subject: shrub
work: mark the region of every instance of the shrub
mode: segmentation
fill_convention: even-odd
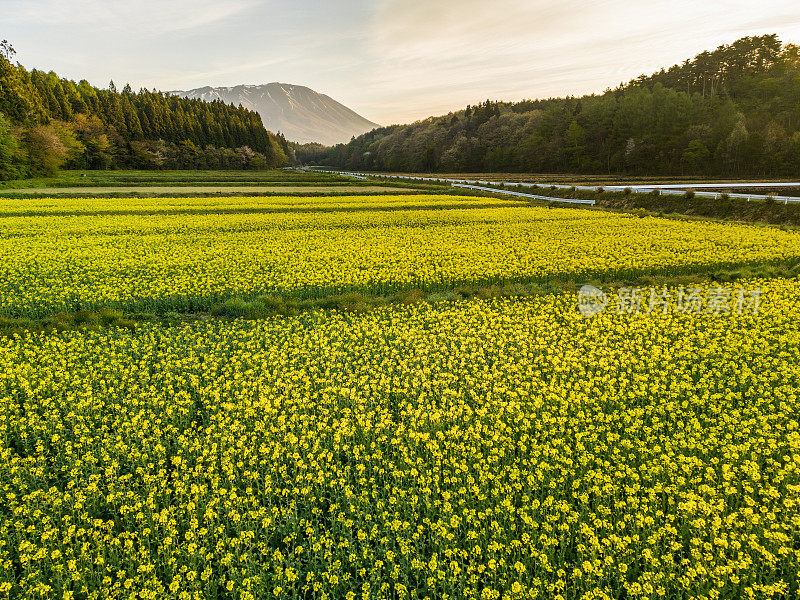
[[[684,195],[685,198],[690,199],[691,199],[695,197],[695,191],[692,189],[687,189]]]

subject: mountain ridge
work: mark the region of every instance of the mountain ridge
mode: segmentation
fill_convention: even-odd
[[[234,86],[205,86],[189,90],[177,90],[166,93],[180,97],[198,99],[208,102],[219,100],[228,104],[239,105],[259,113],[265,128],[273,132],[280,132],[288,139],[302,144],[314,142],[330,145],[349,141],[353,136],[358,136],[379,126],[325,94],[320,93],[306,86],[279,82],[264,84],[241,84]]]

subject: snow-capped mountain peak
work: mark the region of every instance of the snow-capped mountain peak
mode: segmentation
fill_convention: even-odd
[[[220,100],[226,103],[233,103],[258,112],[266,129],[284,134],[287,139],[301,143],[318,142],[329,145],[347,141],[378,126],[326,95],[316,92],[308,87],[292,84],[274,82],[262,85],[239,85],[232,87],[212,87],[208,86],[186,91],[174,91],[168,93],[187,98],[194,98],[209,102]]]

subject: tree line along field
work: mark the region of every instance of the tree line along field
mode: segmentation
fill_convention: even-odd
[[[292,169],[273,169],[258,171],[203,170],[155,171],[63,171],[54,176],[0,182],[0,198],[71,198],[76,196],[98,198],[139,197],[145,196],[178,197],[225,195],[314,195],[335,194],[348,195],[388,193],[411,193],[423,191],[443,191],[446,187],[407,183],[362,181],[327,173],[308,173]]]
[[[539,207],[489,198],[418,195],[367,197],[68,199],[0,200],[0,313],[7,322],[69,314],[96,314],[65,329],[24,327],[0,338],[0,593],[16,598],[476,598],[648,598],[793,598],[800,592],[800,434],[798,430],[800,247],[797,231],[737,223],[671,220],[589,210]],[[759,310],[746,312],[606,311],[590,319],[578,313],[575,287],[586,281],[603,288],[653,286],[670,295],[688,286],[705,295],[737,287],[762,290]],[[355,310],[332,310],[323,300],[345,294],[367,299]],[[284,316],[263,316],[244,309],[278,303],[299,308]],[[121,328],[113,313],[132,318]]]

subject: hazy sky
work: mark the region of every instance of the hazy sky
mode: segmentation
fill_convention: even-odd
[[[327,94],[380,124],[410,121],[455,110],[484,99],[515,100],[601,91],[643,73],[648,73],[745,35],[778,33],[783,40],[800,43],[800,0],[636,0],[312,0],[0,0],[0,39],[8,38],[18,50],[17,59],[28,67],[56,71],[59,75],[105,87],[112,77],[119,87],[129,81],[135,88],[186,89],[204,86],[269,83],[275,81],[305,85]]]

